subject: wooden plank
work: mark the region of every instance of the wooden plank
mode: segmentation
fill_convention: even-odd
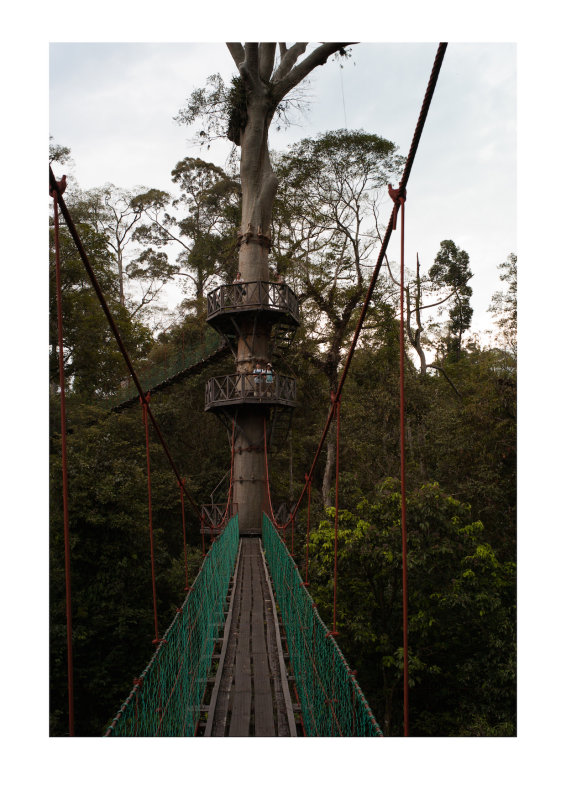
[[[240,542],[238,569],[234,576],[231,626],[224,631],[222,673],[215,683],[217,688],[216,706],[212,721],[208,719],[205,735],[218,736],[297,736],[290,699],[272,591],[259,538],[242,538]]]
[[[236,655],[233,693],[232,714],[230,722],[229,737],[249,736],[252,708],[252,687],[250,649],[250,623],[252,595],[250,544],[252,540],[246,540],[243,552],[242,597]]]
[[[266,605],[270,610],[266,617],[268,621],[268,639],[269,645],[268,650],[271,666],[271,670],[274,677],[274,685],[277,708],[277,736],[297,736],[296,726],[288,683],[279,629],[279,622],[270,578],[263,550],[259,549],[264,569],[265,583],[270,603]]]
[[[275,736],[274,701],[271,683],[271,674],[267,652],[266,633],[266,595],[260,546],[258,540],[254,555],[253,568],[253,598],[252,621],[252,644],[254,707],[254,736]]]
[[[253,657],[254,679],[254,730],[255,736],[271,737],[276,735],[273,708],[273,697],[271,685],[269,664],[268,659],[267,652],[262,653],[254,653]]]
[[[232,591],[229,608],[224,629],[224,639],[210,702],[210,707],[204,734],[207,737],[212,735],[213,726],[217,718],[217,702],[221,699],[218,709],[219,713],[217,728],[223,732],[214,735],[223,735],[227,716],[229,695],[224,687],[224,694],[220,694],[223,681],[224,670],[230,655],[229,647],[230,643],[230,635],[232,628],[232,619],[235,611],[239,614],[239,602],[236,602],[236,590],[240,561],[241,545],[239,546],[235,567],[234,576],[231,582]]]

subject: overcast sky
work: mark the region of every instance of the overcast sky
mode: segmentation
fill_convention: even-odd
[[[497,267],[516,247],[516,45],[509,44],[449,44],[408,187],[406,255],[408,266],[414,266],[417,250],[423,266],[430,266],[442,239],[451,239],[469,253],[473,279],[473,330],[483,330],[492,324],[487,309],[493,293],[501,287]],[[172,191],[171,170],[181,158],[202,152],[190,142],[192,130],[172,120],[193,89],[204,85],[207,76],[218,71],[228,81],[235,68],[225,44],[55,43],[50,45],[50,131],[56,142],[70,147],[74,161],[73,173],[83,190],[109,182],[126,189],[141,185]],[[300,138],[339,128],[362,129],[394,141],[402,155],[407,155],[438,44],[362,44],[352,47],[352,56],[342,67],[333,59],[313,72],[308,89],[311,102],[295,126],[269,135],[272,148],[281,149]],[[203,157],[224,165],[228,146],[216,143]],[[388,251],[390,259],[399,260],[398,237],[393,238]],[[390,205],[387,198],[383,220],[388,221]]]

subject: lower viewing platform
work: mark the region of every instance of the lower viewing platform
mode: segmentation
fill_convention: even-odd
[[[274,373],[270,382],[264,374],[259,375],[249,374],[235,374],[210,379],[206,384],[205,395],[205,411],[230,405],[251,404],[280,405],[294,407],[298,405],[296,398],[296,382],[294,378]]]

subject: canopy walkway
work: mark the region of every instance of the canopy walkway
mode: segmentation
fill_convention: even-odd
[[[383,735],[341,651],[318,614],[290,554],[270,520],[264,515],[261,543],[259,537],[239,537],[237,515],[214,542],[189,593],[158,646],[156,652],[106,732],[106,736],[297,736],[379,736]]]
[[[147,391],[154,395],[191,376],[197,375],[206,368],[221,360],[229,351],[229,347],[223,336],[212,330],[207,330],[202,342],[195,346],[186,348],[181,346],[169,352],[165,351],[162,363],[149,364],[139,371],[139,377]],[[105,399],[105,405],[114,412],[121,411],[139,404],[139,395],[133,380],[128,376],[122,382],[114,395]]]

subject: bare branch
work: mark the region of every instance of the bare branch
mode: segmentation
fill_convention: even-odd
[[[274,98],[277,103],[293,88],[303,80],[312,70],[326,62],[330,55],[346,47],[349,43],[323,43],[298,64],[287,74],[281,70],[283,63],[292,51],[294,46],[288,51],[276,74],[281,72],[282,77],[277,82],[274,89]],[[273,77],[275,82],[276,76]]]
[[[259,73],[260,79],[266,83],[269,82],[273,68],[276,51],[276,43],[261,43],[259,46]]]
[[[435,369],[441,373],[447,381],[458,397],[461,398],[462,396],[456,387],[446,373],[444,369],[436,364],[435,363],[427,365],[427,368]]]
[[[439,305],[445,302],[449,299],[455,294],[458,293],[456,289],[441,300],[435,303],[420,306],[420,310],[424,310],[425,309],[434,307]]]
[[[286,44],[280,45],[281,61],[278,68],[273,76],[273,81],[276,82],[285,76],[293,67],[300,55],[304,53],[309,42],[298,42],[291,46],[287,51]],[[285,53],[282,52],[282,47],[285,48]]]
[[[231,54],[236,65],[239,69],[240,64],[244,61],[245,57],[244,49],[239,41],[238,43],[226,43],[230,53]]]

